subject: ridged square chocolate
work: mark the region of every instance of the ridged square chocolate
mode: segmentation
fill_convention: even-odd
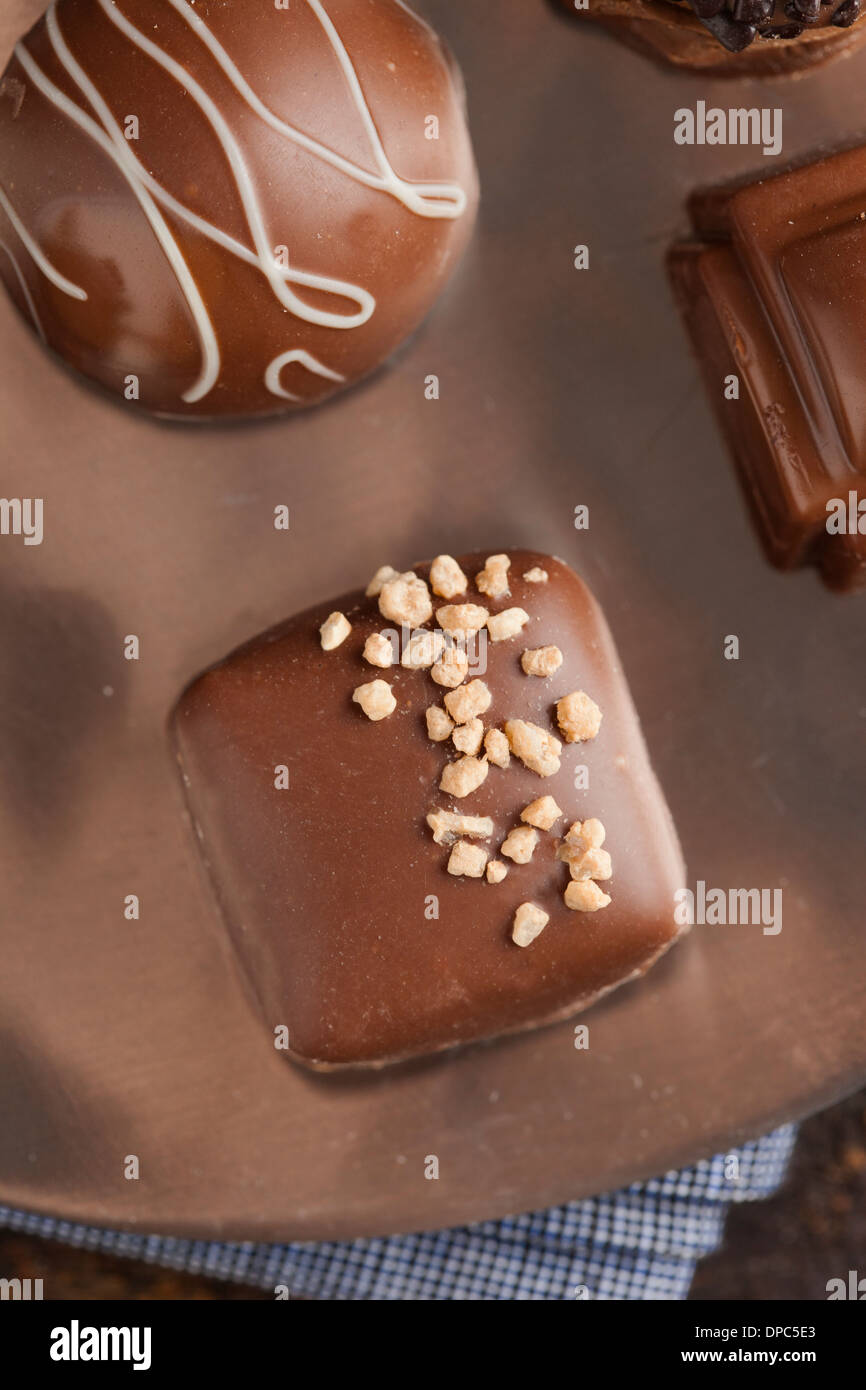
[[[426,670],[376,669],[362,657],[367,637],[393,627],[363,590],[303,613],[242,648],[198,679],[182,696],[173,719],[176,745],[195,827],[234,947],[269,1030],[286,1026],[293,1057],[317,1067],[377,1064],[535,1026],[570,1014],[647,968],[681,931],[674,921],[674,893],[685,881],[676,834],[649,760],[619,660],[600,610],[579,578],[561,561],[538,553],[511,551],[508,594],[491,600],[475,588],[484,555],[460,558],[469,586],[464,598],[432,600],[436,611],[449,602],[480,604],[493,614],[518,606],[530,615],[522,633],[487,645],[470,677],[484,681],[493,699],[482,720],[488,730],[515,718],[536,724],[563,741],[560,771],[543,779],[512,755],[508,769],[491,765],[483,785],[459,801],[438,788],[444,765],[460,756],[451,743],[430,740],[424,713],[447,693]],[[564,812],[550,831],[541,831],[530,863],[512,863],[500,884],[449,874],[450,846],[436,843],[425,817],[436,808],[493,819],[490,840],[472,840],[493,858],[529,803],[549,794]],[[570,823],[592,817],[603,822],[614,873],[601,885],[612,901],[599,912],[571,911],[562,900],[570,871],[556,850]],[[566,743],[557,722],[556,701],[574,690],[584,690],[602,710],[602,728],[590,742]],[[356,687],[380,678],[392,686],[394,713],[374,723],[351,698]],[[543,932],[525,948],[511,939],[515,911],[525,901],[550,915]],[[551,677],[525,675],[521,653],[547,645],[559,646],[564,661]],[[344,614],[352,630],[335,650],[322,650],[319,628],[334,610]],[[538,566],[548,573],[547,583],[522,578]],[[430,566],[414,567],[426,580]]]
[[[675,247],[670,261],[673,281],[714,408],[738,463],[770,559],[784,569],[813,560],[833,587],[849,590],[866,584],[866,535],[859,531],[858,505],[866,496],[866,412],[863,401],[866,356],[866,146],[739,188],[700,194],[691,205],[697,240]],[[738,377],[739,398],[725,396],[725,378]]]

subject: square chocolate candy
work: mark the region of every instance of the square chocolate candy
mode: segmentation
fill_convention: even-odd
[[[746,186],[697,195],[691,205],[697,240],[675,247],[670,261],[673,282],[714,407],[739,466],[770,559],[783,569],[814,561],[834,588],[851,589],[866,584],[866,167],[866,146]]]
[[[318,1067],[376,1065],[559,1020],[645,971],[676,937],[675,892],[686,883],[678,843],[604,618],[585,586],[564,563],[545,555],[513,550],[508,556],[443,558],[401,574],[384,566],[367,590],[303,613],[237,651],[186,689],[175,711],[174,734],[192,816],[228,931],[269,1031],[282,1030],[294,1059]]]

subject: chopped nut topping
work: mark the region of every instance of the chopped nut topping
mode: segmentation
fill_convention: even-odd
[[[483,839],[488,839],[492,836],[494,827],[492,819],[488,817],[474,817],[437,809],[427,815],[426,820],[433,833],[434,842],[441,845],[449,844],[459,837],[465,836]]]
[[[480,719],[474,718],[467,723],[454,729],[452,736],[452,741],[456,749],[462,753],[472,755],[477,755],[481,747],[484,733],[483,725]]]
[[[447,605],[437,609],[436,618],[439,625],[457,641],[466,641],[471,634],[481,629],[488,620],[488,610],[475,604],[468,603],[459,605]]]
[[[391,565],[384,565],[378,570],[368,585],[365,592],[367,597],[378,597],[381,592],[383,585],[390,580],[398,577],[398,572]]]
[[[454,558],[447,555],[440,555],[435,558],[432,564],[430,572],[430,584],[434,593],[438,596],[450,599],[466,592],[468,582],[466,576]]]
[[[385,581],[378,596],[379,608],[383,616],[393,622],[412,627],[420,627],[432,617],[432,604],[427,584],[411,570]]]
[[[572,881],[567,885],[564,895],[565,904],[569,909],[585,912],[593,912],[605,907],[610,903],[611,899],[591,879],[582,881]]]
[[[503,732],[497,729],[491,729],[485,734],[484,745],[489,762],[501,768],[508,768],[510,761],[510,754],[508,740]]]
[[[508,872],[507,866],[497,859],[489,861],[486,868],[486,874],[487,882],[491,884],[496,884],[502,881],[506,876]]]
[[[548,777],[559,771],[561,763],[560,756],[562,745],[554,736],[532,723],[518,719],[506,721],[505,730],[511,751],[529,768],[542,777]]]
[[[432,741],[441,742],[447,740],[455,726],[444,709],[439,706],[430,706],[426,711],[426,720],[428,736]]]
[[[461,684],[468,673],[469,664],[467,654],[457,646],[448,646],[440,658],[431,669],[431,676],[436,683],[449,688],[455,688]]]
[[[366,640],[363,653],[364,659],[370,664],[380,668],[387,668],[394,664],[394,652],[392,643],[383,633],[373,633]]]
[[[491,616],[487,620],[487,627],[491,640],[495,642],[509,639],[517,635],[529,620],[529,614],[521,608],[513,607]]]
[[[582,691],[575,691],[559,700],[556,707],[558,724],[566,742],[570,743],[594,739],[598,733],[602,722],[602,713],[594,701]]]
[[[464,756],[455,762],[446,764],[440,779],[440,788],[449,795],[458,798],[463,798],[476,790],[486,779],[488,772],[488,762],[469,756]]]
[[[530,825],[547,832],[563,812],[551,796],[547,795],[532,801],[521,813],[521,820]]]
[[[526,675],[544,678],[554,674],[562,664],[563,658],[561,650],[555,645],[534,649],[525,649],[521,658],[522,669]]]
[[[578,855],[572,855],[568,860],[570,875],[574,881],[583,881],[588,879],[599,880],[609,880],[612,876],[612,863],[610,854],[602,849],[589,849]]]
[[[404,668],[413,669],[426,669],[432,666],[439,658],[445,647],[445,636],[441,633],[422,629],[413,632],[404,650],[401,660],[401,664]]]
[[[338,611],[331,613],[320,628],[321,647],[325,651],[330,651],[340,646],[352,630],[351,625],[343,613]]]
[[[512,933],[512,939],[518,946],[525,947],[540,935],[549,920],[549,915],[532,903],[523,903],[516,910]]]
[[[492,699],[489,689],[483,681],[475,679],[467,685],[463,685],[445,695],[444,700],[445,707],[455,723],[465,724],[486,711],[489,707]]]
[[[359,704],[369,719],[375,722],[379,721],[390,715],[396,707],[396,700],[388,683],[380,679],[358,686],[353,693],[353,701]]]
[[[478,846],[463,840],[458,840],[451,851],[447,866],[447,872],[452,875],[457,876],[463,875],[474,878],[481,878],[484,874],[487,858],[486,852]]]
[[[540,567],[534,567],[523,574],[523,578],[526,582],[533,583],[544,583],[548,582],[549,576],[547,571]]]
[[[523,864],[528,863],[531,859],[538,840],[538,835],[536,830],[527,825],[522,825],[511,830],[501,848],[500,853],[504,856],[511,859],[516,863]]]
[[[570,826],[565,836],[566,844],[578,847],[581,851],[594,848],[600,848],[605,840],[606,831],[602,822],[594,818],[590,818],[583,822],[576,821]]]
[[[508,556],[503,554],[488,557],[484,568],[476,577],[476,585],[479,591],[491,598],[499,598],[509,594],[508,577],[508,571],[510,567],[510,560]]]

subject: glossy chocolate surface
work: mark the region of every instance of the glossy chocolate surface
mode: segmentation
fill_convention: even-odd
[[[862,386],[866,368],[866,146],[733,191],[702,194],[691,203],[697,240],[674,251],[671,262],[674,281],[711,399],[734,452],[770,557],[783,568],[814,561],[834,587],[849,589],[866,585],[866,422]],[[725,399],[725,379],[732,373],[740,380],[739,399]]]
[[[687,881],[670,817],[649,762],[619,661],[601,613],[573,571],[547,555],[512,551],[508,596],[489,600],[474,587],[486,556],[473,554],[459,561],[470,582],[463,602],[485,605],[492,614],[517,606],[531,615],[521,634],[481,648],[467,679],[482,679],[493,696],[485,728],[521,718],[558,735],[554,702],[575,689],[585,690],[603,710],[602,727],[592,742],[564,744],[559,772],[543,779],[512,755],[508,769],[493,765],[481,787],[459,800],[438,789],[442,768],[459,756],[453,746],[428,739],[423,713],[449,693],[426,670],[376,669],[362,658],[365,640],[392,626],[361,591],[308,611],[252,643],[202,677],[181,699],[174,726],[191,813],[233,941],[261,1005],[268,1032],[287,1025],[292,1053],[301,1060],[332,1065],[384,1062],[531,1026],[569,1013],[647,967],[682,929],[674,924],[674,893]],[[436,808],[494,820],[492,838],[474,841],[494,856],[526,806],[542,795],[553,796],[564,813],[550,832],[541,831],[530,863],[504,861],[509,876],[500,884],[448,874],[449,848],[436,844],[424,818]],[[571,912],[562,901],[570,873],[555,851],[570,823],[592,817],[604,822],[614,877],[602,885],[613,901],[596,913]],[[378,678],[390,684],[398,708],[379,722],[370,722],[351,698],[355,687]],[[528,900],[551,917],[538,939],[523,949],[510,940],[515,910]],[[564,664],[547,679],[524,674],[519,660],[524,649],[559,645]],[[347,616],[353,630],[335,651],[322,651],[318,628],[335,609]],[[537,565],[549,572],[548,583],[527,583],[521,575]],[[275,768],[288,767],[289,788],[275,789]],[[589,789],[575,790],[576,770],[585,766]]]
[[[372,371],[414,330],[443,288],[472,230],[477,188],[459,73],[430,27],[397,0],[298,0],[282,7],[256,0],[60,0],[18,45],[0,84],[0,275],[17,308],[51,350],[130,409],[194,418],[251,416],[313,405]]]

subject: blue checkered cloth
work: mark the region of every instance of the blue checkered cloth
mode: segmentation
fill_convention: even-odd
[[[771,1196],[784,1178],[796,1134],[795,1126],[785,1126],[769,1135],[694,1166],[608,1194],[525,1215],[437,1232],[340,1243],[223,1243],[123,1234],[0,1207],[0,1227],[191,1273],[272,1290],[284,1285],[291,1294],[326,1300],[679,1300],[687,1295],[698,1259],[719,1248],[729,1205]]]

